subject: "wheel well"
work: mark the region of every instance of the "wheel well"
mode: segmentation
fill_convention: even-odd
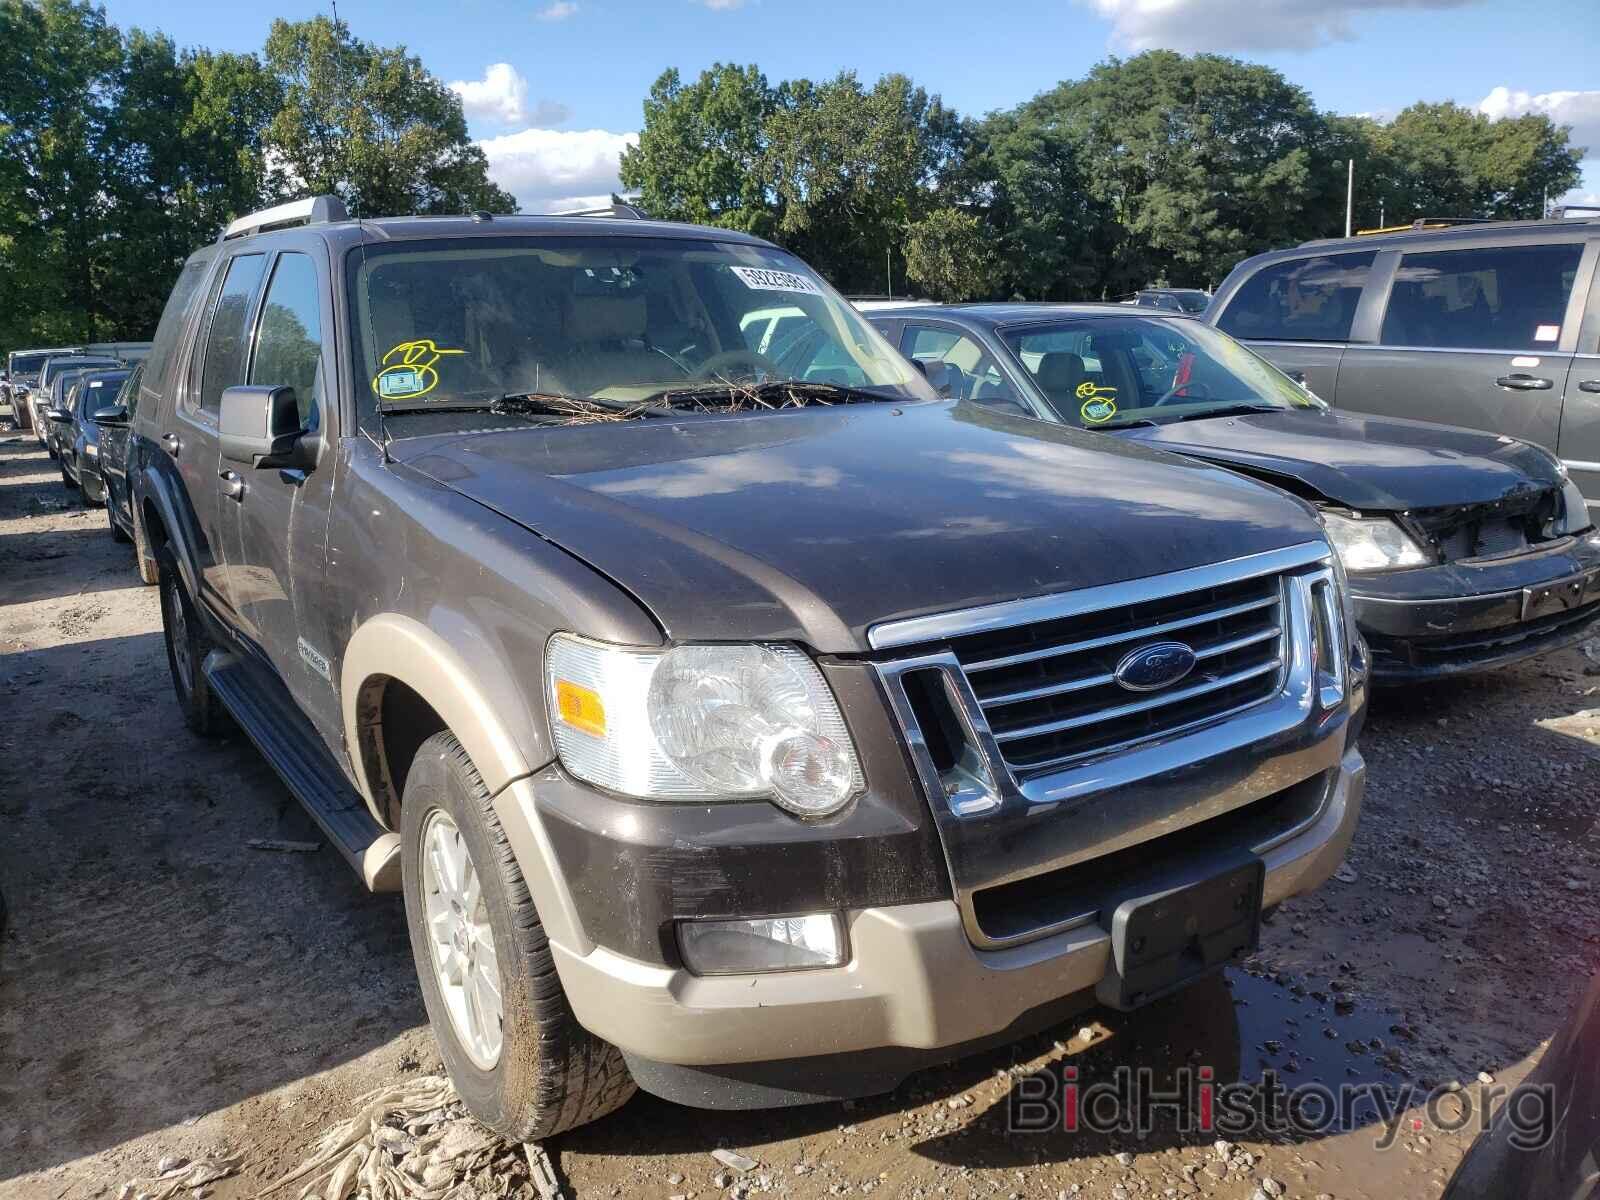
[[[142,514],[146,542],[152,551],[165,544],[168,539],[167,533],[157,510],[153,504],[147,500],[143,505]]]
[[[391,828],[398,828],[401,803],[410,767],[421,744],[434,734],[446,728],[446,722],[420,694],[400,680],[380,675],[366,680],[357,698],[357,733],[361,766],[377,808]]]

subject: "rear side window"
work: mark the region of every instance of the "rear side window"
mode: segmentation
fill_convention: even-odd
[[[1264,267],[1249,278],[1234,295],[1216,324],[1225,332],[1242,339],[1339,342],[1348,339],[1359,300],[1376,252],[1366,251],[1287,260]]]
[[[229,263],[226,276],[216,302],[207,339],[201,382],[200,407],[208,411],[219,410],[222,390],[241,381],[246,350],[246,325],[249,315],[249,306],[264,269],[264,256],[260,254],[239,255]]]
[[[1561,336],[1561,327],[1583,248],[1581,243],[1492,247],[1402,255],[1398,265],[1379,339],[1384,345],[1519,350],[1554,350]]]
[[[285,253],[279,256],[270,281],[257,332],[256,345],[248,378],[250,384],[294,387],[302,428],[315,428],[320,406],[322,339],[320,325],[320,295],[315,267],[310,257],[301,253]]]
[[[183,268],[162,312],[142,377],[158,395],[166,395],[168,371],[182,330],[199,294],[199,288],[209,264],[208,260],[191,261]]]

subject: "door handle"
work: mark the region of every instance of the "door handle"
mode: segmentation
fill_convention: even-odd
[[[245,491],[245,482],[239,474],[231,470],[223,470],[219,472],[219,477],[222,482],[222,489],[225,495],[237,501],[242,501]]]
[[[179,454],[180,442],[178,435],[174,433],[166,433],[161,436],[161,441],[164,447],[169,454],[175,457]]]
[[[1579,390],[1589,393],[1600,393],[1600,380],[1582,380],[1578,385]]]
[[[1496,381],[1497,386],[1510,390],[1532,391],[1537,390],[1549,390],[1554,385],[1550,379],[1541,377],[1536,377],[1520,373],[1499,377]]]

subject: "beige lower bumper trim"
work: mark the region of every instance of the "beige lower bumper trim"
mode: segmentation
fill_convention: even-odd
[[[923,1049],[951,1046],[1002,1031],[1030,1009],[1093,987],[1106,972],[1111,939],[1097,924],[1080,927],[1020,947],[980,952],[969,942],[953,900],[854,911],[848,914],[852,959],[846,967],[819,971],[706,978],[630,959],[598,947],[581,955],[552,943],[558,972],[578,1020],[595,1035],[640,1056],[667,1063],[701,1065],[758,1062],[894,1046]],[[1314,826],[1266,853],[1265,900],[1270,905],[1320,885],[1337,868],[1353,835],[1364,791],[1365,767],[1358,750],[1345,753],[1331,800]]]

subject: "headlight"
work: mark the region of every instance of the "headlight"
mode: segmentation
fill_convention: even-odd
[[[1329,536],[1346,570],[1355,573],[1429,565],[1429,560],[1420,548],[1392,520],[1385,518],[1348,517],[1324,510],[1322,516]]]
[[[662,800],[713,800],[768,798],[800,816],[823,816],[841,809],[865,785],[840,709],[815,664],[797,648],[777,644],[685,645],[665,650],[630,650],[562,633],[550,638],[546,658],[548,704],[556,746],[565,767],[578,778],[627,795]]]
[[[1550,521],[1547,534],[1552,537],[1561,537],[1582,532],[1594,523],[1589,514],[1587,503],[1578,485],[1569,478],[1565,482],[1562,493],[1563,511]]]

